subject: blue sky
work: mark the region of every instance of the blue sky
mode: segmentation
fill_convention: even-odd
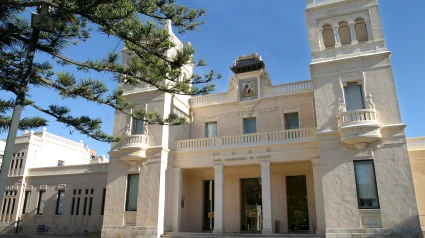
[[[309,64],[311,60],[304,14],[305,0],[276,0],[262,1],[222,0],[206,1],[188,0],[176,1],[194,8],[203,8],[207,10],[206,24],[200,27],[200,31],[190,32],[178,36],[184,42],[191,42],[197,51],[195,57],[205,59],[209,65],[195,70],[199,74],[212,68],[224,77],[216,82],[218,92],[226,91],[228,82],[232,74],[229,68],[238,56],[250,54],[255,52],[262,56],[265,63],[273,84],[279,84],[310,79]],[[423,16],[425,1],[421,0],[387,1],[379,1],[380,13],[388,49],[393,52],[391,59],[403,122],[407,124],[406,133],[408,137],[425,136],[425,112],[422,101],[425,90],[425,48],[421,46],[425,40],[425,30]],[[54,103],[67,105],[72,109],[73,115],[88,115],[102,118],[104,122],[103,129],[107,132],[112,133],[114,109],[80,100],[63,100],[53,92],[38,88],[31,88],[30,94],[35,101],[44,106]],[[66,54],[75,59],[84,61],[87,57],[94,58],[102,57],[110,50],[122,48],[122,43],[117,39],[108,37],[94,32],[88,42],[80,44],[67,50]],[[83,140],[91,148],[96,150],[98,155],[107,154],[111,145],[96,141],[71,130],[62,124],[56,122],[51,117],[47,131],[76,141]],[[105,80],[110,88],[116,87],[116,83],[110,80],[109,75],[97,74],[91,74],[92,77]],[[35,115],[37,112],[29,108],[23,112],[23,116]],[[51,59],[39,53],[36,59],[43,60]],[[1,97],[6,98],[12,96],[1,91]],[[0,134],[0,138],[6,138],[8,134]]]

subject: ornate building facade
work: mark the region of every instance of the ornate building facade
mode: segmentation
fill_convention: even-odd
[[[127,87],[125,95],[140,107],[166,115],[174,113],[187,118],[189,124],[178,126],[148,125],[115,111],[113,134],[123,136],[123,141],[111,145],[109,164],[98,158],[80,161],[79,165],[69,165],[88,155],[88,151],[80,144],[51,136],[46,132],[25,134],[17,140],[16,159],[10,170],[10,182],[3,200],[1,222],[5,230],[14,228],[20,217],[22,232],[35,232],[39,225],[48,226],[51,234],[100,232],[103,237],[135,237],[184,236],[189,232],[200,234],[210,232],[216,236],[244,232],[266,235],[293,233],[321,237],[422,237],[420,218],[424,213],[422,167],[415,167],[412,174],[411,164],[421,164],[424,139],[410,140],[410,161],[394,83],[390,58],[391,52],[387,49],[379,15],[377,0],[308,0],[305,13],[312,58],[310,66],[311,80],[278,85],[274,85],[265,67],[267,62],[257,54],[238,57],[231,69],[234,74],[230,79],[227,92],[195,97],[159,93],[151,86]],[[57,156],[48,161],[38,154],[50,142],[70,158],[60,164]],[[177,48],[183,45],[169,29]],[[185,75],[192,74],[192,66],[182,68]],[[123,59],[124,64],[131,55],[124,48]]]

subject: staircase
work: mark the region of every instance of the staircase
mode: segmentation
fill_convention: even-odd
[[[165,234],[160,237],[162,237],[167,238],[165,237],[172,238],[190,238],[194,237],[207,238],[261,238],[265,237],[270,238],[299,238],[297,237],[304,238],[324,238],[325,236],[326,235],[312,234],[272,234],[250,233],[226,233],[222,234],[206,233],[201,233],[181,232],[166,232]]]

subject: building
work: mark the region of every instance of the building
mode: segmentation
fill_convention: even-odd
[[[6,141],[4,140],[0,140],[0,167],[1,169],[2,159],[3,161],[4,150],[6,143]]]
[[[179,236],[179,232],[212,232],[216,235],[243,232],[260,233],[262,237],[275,233],[314,233],[318,236],[339,237],[423,237],[419,218],[423,211],[421,171],[413,169],[413,178],[408,149],[399,110],[390,59],[391,53],[386,47],[376,0],[307,0],[306,17],[312,60],[310,66],[311,80],[274,86],[264,66],[268,63],[257,54],[238,57],[231,69],[234,73],[229,82],[227,92],[195,97],[158,93],[152,86],[127,87],[125,95],[140,107],[166,115],[172,112],[188,118],[189,123],[181,126],[146,125],[119,112],[115,113],[113,133],[124,136],[122,142],[112,144],[109,164],[87,159],[91,152],[80,143],[72,142],[45,132],[25,134],[17,139],[16,158],[10,169],[10,182],[3,202],[1,222],[5,228],[13,229],[20,215],[22,232],[35,232],[38,225],[48,225],[50,234],[101,232],[102,237],[158,237],[168,231],[170,236]],[[56,153],[49,153],[49,160],[35,152],[56,140]],[[411,152],[411,156],[420,159],[422,148]],[[192,66],[187,66],[181,70],[187,75],[192,74]],[[181,43],[168,27],[176,45],[181,48]],[[123,49],[123,63],[130,57],[129,52]],[[56,154],[66,154],[68,159],[64,160]]]

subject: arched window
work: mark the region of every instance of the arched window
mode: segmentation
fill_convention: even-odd
[[[351,43],[350,30],[347,22],[340,22],[339,25],[339,31],[340,41],[342,45],[352,44]]]
[[[357,37],[357,41],[359,42],[363,42],[368,41],[368,38],[366,25],[364,20],[360,18],[359,18],[355,20],[355,28]]]
[[[331,25],[324,25],[323,28],[323,38],[324,44],[326,48],[330,48],[335,46],[335,43],[333,30]]]

